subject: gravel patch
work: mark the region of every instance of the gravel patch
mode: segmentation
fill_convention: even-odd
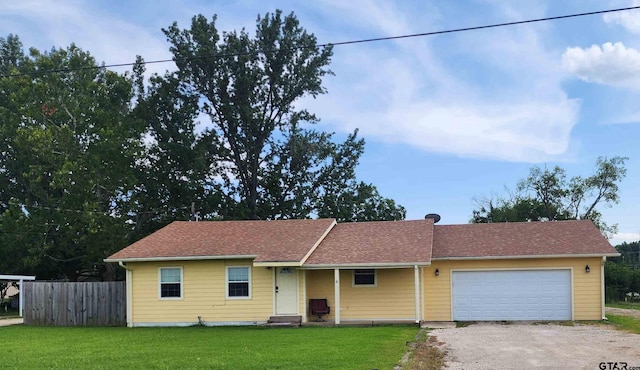
[[[499,323],[476,323],[465,327],[433,330],[428,334],[436,337],[438,341],[444,342],[443,349],[447,351],[447,365],[449,369],[530,369],[534,368],[557,369],[598,369],[601,362],[627,362],[629,367],[640,366],[640,335],[633,334],[617,330],[613,327],[604,324],[590,325],[577,324],[570,326],[554,324],[516,323],[507,324]]]

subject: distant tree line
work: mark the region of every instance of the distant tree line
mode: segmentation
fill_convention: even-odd
[[[254,36],[242,31],[219,32],[215,17],[194,16],[189,28],[180,29],[176,23],[164,30],[178,70],[145,77],[144,61],[140,56],[132,72],[118,73],[101,67],[89,53],[74,45],[43,52],[32,48],[26,53],[17,35],[0,38],[0,230],[0,272],[34,274],[40,279],[114,279],[114,267],[101,263],[105,257],[173,221],[196,219],[204,220],[275,219],[333,217],[341,222],[404,219],[406,209],[380,194],[374,185],[356,180],[355,170],[366,145],[355,130],[339,143],[333,134],[316,129],[319,118],[306,110],[299,100],[327,93],[321,81],[332,74],[329,68],[333,48],[317,46],[316,37],[302,28],[294,15],[277,12],[258,17]]]
[[[640,241],[629,243],[623,243],[615,247],[622,256],[609,258],[605,265],[606,297],[607,301],[629,301],[640,302],[640,298],[633,293],[640,294]]]
[[[475,223],[498,222],[518,222],[590,219],[608,239],[617,232],[617,225],[608,225],[602,218],[600,207],[609,207],[619,202],[619,184],[626,176],[625,162],[629,158],[616,156],[609,158],[601,157],[597,159],[594,173],[588,177],[576,176],[567,179],[566,171],[558,165],[551,169],[535,166],[531,168],[528,176],[517,183],[514,191],[508,190],[505,196],[475,198],[477,207],[473,212],[471,222]]]

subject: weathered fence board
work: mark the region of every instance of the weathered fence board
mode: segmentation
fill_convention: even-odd
[[[21,294],[24,294],[24,324],[29,325],[54,326],[121,326],[126,325],[126,292],[125,282],[25,282]]]

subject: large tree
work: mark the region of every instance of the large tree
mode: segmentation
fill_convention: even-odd
[[[379,193],[375,186],[361,182],[358,183],[352,182],[349,187],[336,193],[327,192],[321,200],[321,205],[319,212],[319,217],[332,217],[336,218],[338,222],[353,222],[385,220],[399,220],[404,219],[406,215],[406,211],[404,207],[396,204],[394,200],[382,197]]]
[[[141,80],[136,83],[138,91],[134,115],[145,122],[145,150],[144,157],[136,163],[135,170],[137,177],[136,185],[131,190],[127,199],[129,222],[133,228],[130,238],[132,242],[176,220],[187,220],[195,218],[194,210],[214,210],[221,213],[219,190],[214,181],[216,164],[210,138],[207,134],[197,133],[198,97],[184,90],[174,73],[168,72],[163,76],[152,75],[146,86]],[[135,68],[137,80],[143,78],[143,64],[141,60]]]
[[[40,278],[67,278],[75,281],[80,275],[97,273],[104,269],[103,258],[174,220],[201,219],[269,219],[335,217],[341,221],[390,220],[405,218],[404,208],[381,196],[373,185],[356,181],[355,169],[364,150],[364,141],[354,132],[343,142],[336,142],[333,134],[315,130],[316,117],[302,108],[302,100],[324,93],[322,78],[331,73],[328,69],[332,48],[317,46],[315,37],[302,29],[293,14],[284,17],[279,11],[258,19],[255,38],[243,31],[219,34],[214,19],[210,22],[202,16],[194,16],[190,30],[180,30],[176,24],[165,30],[179,70],[144,79],[144,62],[140,57],[132,75],[113,72],[99,66],[90,54],[73,45],[43,53],[33,48],[26,54],[17,36],[0,39],[0,192],[0,256],[0,269],[6,272],[35,274]]]
[[[536,166],[531,169],[528,177],[518,182],[515,193],[509,193],[507,197],[487,198],[476,200],[478,208],[473,211],[472,222],[479,223],[486,222],[531,221],[581,219],[590,219],[598,226],[605,236],[610,237],[617,229],[617,225],[606,225],[598,208],[600,206],[610,207],[619,201],[619,184],[626,175],[625,163],[627,158],[618,156],[610,158],[598,158],[594,173],[587,177],[575,176],[567,180],[566,171],[558,166],[551,169]]]
[[[135,181],[132,170],[135,159],[141,150],[140,137],[142,125],[131,117],[132,82],[128,77],[100,68],[90,54],[73,45],[43,53],[35,49],[25,54],[16,36],[0,39],[0,60],[5,77],[0,78],[0,128],[2,135],[0,166],[3,176],[0,224],[5,249],[13,246],[20,272],[37,272],[39,278],[65,277],[74,280],[85,271],[98,270],[102,258],[125,245],[127,231],[118,205]]]
[[[189,29],[180,29],[176,23],[164,30],[171,47],[178,70],[177,75],[185,91],[190,91],[197,96],[201,111],[211,119],[211,126],[204,132],[213,148],[209,152],[216,157],[219,187],[223,193],[224,213],[217,215],[229,218],[268,219],[309,217],[320,214],[331,216],[324,200],[328,194],[356,189],[355,170],[365,142],[357,138],[355,132],[342,144],[333,142],[332,135],[314,130],[311,125],[318,122],[317,117],[302,107],[301,99],[315,97],[326,92],[321,79],[332,72],[328,69],[332,52],[331,46],[319,47],[315,36],[306,32],[293,14],[283,16],[280,11],[257,18],[255,35],[251,37],[245,30],[220,33],[216,26],[216,16],[210,21],[202,15],[194,16]],[[397,212],[387,212],[384,217],[396,218],[404,213],[402,207],[396,207]],[[216,210],[208,209],[205,214],[216,215]],[[382,198],[390,207],[396,205]],[[375,192],[369,192],[373,196],[380,196]]]

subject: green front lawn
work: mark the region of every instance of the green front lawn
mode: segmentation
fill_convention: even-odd
[[[631,316],[615,315],[608,314],[607,317],[608,321],[617,325],[622,329],[638,334],[640,334],[640,319]]]
[[[401,359],[407,348],[405,343],[413,340],[419,329],[413,326],[268,328],[240,327],[138,328],[106,327],[89,328],[33,327],[19,325],[0,328],[4,368],[166,368],[263,369],[391,369]]]

